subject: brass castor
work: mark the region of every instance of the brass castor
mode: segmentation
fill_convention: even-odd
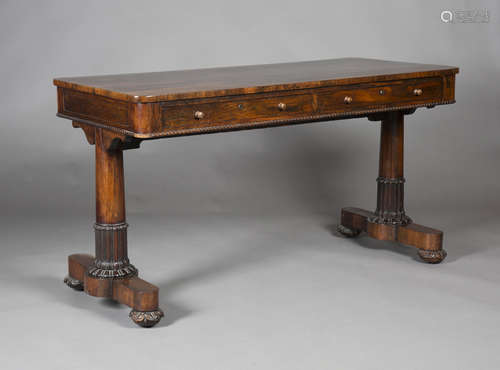
[[[161,319],[164,315],[163,311],[160,309],[153,311],[137,311],[133,309],[129,315],[133,322],[142,327],[148,328],[156,325]]]
[[[425,262],[428,263],[433,264],[437,264],[443,261],[447,255],[447,253],[444,249],[438,250],[429,250],[419,249],[418,252],[419,257]]]
[[[340,223],[337,227],[337,232],[343,236],[347,238],[353,238],[358,236],[361,232],[361,230],[349,229],[351,228],[346,227],[341,224]]]
[[[82,281],[75,279],[70,276],[66,276],[64,279],[64,283],[71,288],[78,291],[83,291],[84,289],[84,285]]]

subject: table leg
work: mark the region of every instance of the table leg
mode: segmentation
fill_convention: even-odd
[[[91,296],[112,298],[133,308],[130,316],[135,323],[145,327],[150,327],[159,322],[163,314],[158,305],[158,288],[138,278],[138,270],[129,262],[127,247],[127,229],[124,192],[123,152],[122,147],[109,138],[110,133],[101,129],[97,129],[86,126],[85,131],[88,138],[91,133],[91,143],[95,143],[96,161],[96,222],[94,226],[95,232],[95,256],[76,254],[68,257],[69,274],[65,279],[66,284],[75,289],[84,291]]]
[[[403,160],[404,138],[404,112],[398,111],[382,115],[379,167],[379,176],[377,180],[377,206],[375,212],[368,211],[356,208],[343,208],[341,214],[341,221],[337,230],[346,237],[354,237],[363,231],[373,238],[380,240],[396,241],[416,247],[422,260],[429,263],[439,263],[447,256],[442,247],[443,233],[438,230],[415,224],[405,213],[404,204],[404,189]]]

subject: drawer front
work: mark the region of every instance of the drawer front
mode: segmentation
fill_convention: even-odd
[[[324,114],[342,111],[352,112],[380,108],[387,106],[395,106],[409,104],[418,104],[441,100],[443,91],[441,78],[428,78],[421,79],[394,81],[383,83],[369,84],[354,86],[350,86],[327,89],[318,93],[318,108],[320,112]]]
[[[443,81],[440,77],[392,81],[312,89],[306,92],[283,93],[278,96],[271,94],[252,96],[201,99],[177,102],[165,102],[160,105],[161,116],[160,131],[174,135],[179,132],[215,131],[237,129],[239,125],[250,125],[254,123],[264,123],[268,121],[274,121],[321,117],[339,113],[349,115],[379,109],[388,109],[443,101]]]
[[[313,114],[315,110],[313,94],[295,94],[275,97],[247,98],[235,99],[224,101],[215,101],[211,102],[203,101],[175,104],[164,103],[161,108],[162,116],[162,124],[165,129],[179,129],[200,128],[224,125],[237,125],[241,123],[256,122],[264,122],[270,120],[284,120]]]

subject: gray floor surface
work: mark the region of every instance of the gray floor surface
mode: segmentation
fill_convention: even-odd
[[[167,317],[154,329],[141,329],[130,322],[127,307],[76,292],[63,285],[67,254],[92,251],[92,235],[88,219],[33,218],[5,221],[0,232],[1,257],[0,264],[0,347],[1,369],[232,369],[301,369],[500,369],[500,217],[470,209],[468,213],[419,212],[417,221],[446,230],[446,248],[450,255],[440,266],[419,263],[414,249],[361,237],[355,240],[336,237],[331,233],[336,220],[333,215],[251,216],[219,214],[164,216],[133,214],[129,216],[129,255],[145,279],[161,288],[160,303]]]

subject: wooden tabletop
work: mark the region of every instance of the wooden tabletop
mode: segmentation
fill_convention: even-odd
[[[427,77],[458,73],[458,67],[355,58],[344,58],[315,61],[215,68],[130,74],[61,78],[53,79],[56,86],[126,101],[137,102],[154,102],[207,97],[213,97],[299,89],[398,79]]]

